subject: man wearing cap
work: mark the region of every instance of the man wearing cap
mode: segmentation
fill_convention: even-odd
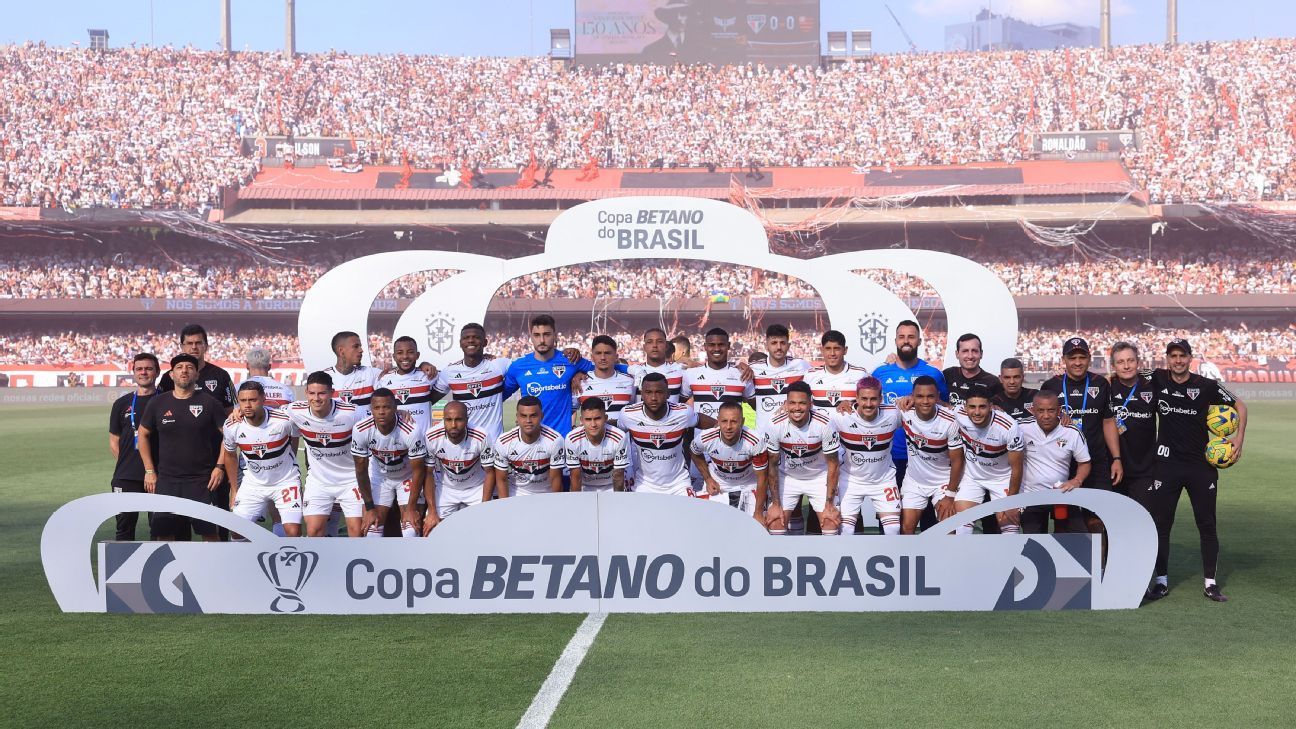
[[[198,360],[188,353],[172,357],[170,373],[174,389],[157,395],[149,402],[138,425],[139,452],[144,468],[144,487],[147,492],[179,497],[205,504],[212,503],[211,493],[221,486],[225,474],[220,462],[222,431],[226,416],[223,403],[198,386],[200,367]],[[169,513],[154,513],[151,523],[153,538],[170,541],[179,537],[188,538],[190,527],[206,541],[219,540],[218,527],[209,523]]]
[[[1158,533],[1158,551],[1154,571],[1155,579],[1144,597],[1149,600],[1159,599],[1168,593],[1168,565],[1169,537],[1181,492],[1187,489],[1199,533],[1203,567],[1205,597],[1216,602],[1228,601],[1215,580],[1219,548],[1215,520],[1218,473],[1205,459],[1205,447],[1210,434],[1206,424],[1207,413],[1212,405],[1229,405],[1236,409],[1239,418],[1238,431],[1227,439],[1235,445],[1230,465],[1240,457],[1247,423],[1247,407],[1218,382],[1190,371],[1193,355],[1191,345],[1185,339],[1173,339],[1166,347],[1167,368],[1153,370],[1151,382],[1158,414],[1155,462],[1149,504]]]
[[[1091,457],[1091,470],[1081,487],[1109,490],[1122,479],[1121,458],[1118,434],[1113,416],[1108,407],[1110,396],[1110,384],[1106,378],[1090,371],[1091,351],[1087,341],[1079,337],[1071,337],[1064,342],[1062,352],[1064,373],[1044,382],[1040,390],[1057,393],[1063,411],[1083,434]],[[1088,513],[1086,523],[1091,533],[1103,533],[1103,524],[1096,515]]]

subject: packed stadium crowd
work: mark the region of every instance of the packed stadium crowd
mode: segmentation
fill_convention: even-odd
[[[1193,334],[1199,357],[1220,364],[1264,365],[1296,359],[1296,329],[1213,325],[1189,329],[1129,329],[1116,327],[1088,328],[1076,331],[1047,328],[1022,329],[1018,337],[1018,356],[1032,372],[1051,372],[1059,367],[1057,352],[1065,339],[1078,334],[1091,342],[1100,360],[1095,367],[1103,368],[1101,357],[1114,342],[1127,341],[1140,345],[1146,367],[1158,363],[1154,343],[1171,336]],[[72,367],[78,365],[121,365],[138,351],[167,352],[174,349],[173,333],[162,331],[134,331],[89,329],[73,331],[0,330],[0,365],[13,367],[26,364]],[[296,362],[300,352],[295,332],[246,330],[230,331],[211,330],[211,358],[223,362],[242,362],[249,350],[261,348],[270,351],[278,362]],[[524,333],[493,330],[488,335],[491,353],[514,359],[530,350],[530,340]],[[793,354],[811,360],[817,359],[821,331],[791,327],[789,340]],[[938,365],[943,361],[947,338],[943,329],[926,329],[918,354],[924,360]],[[757,328],[730,334],[735,357],[744,357],[763,348],[763,336]],[[640,361],[644,356],[637,331],[607,332],[618,343],[621,356],[628,361]],[[391,366],[391,335],[373,333],[367,348],[376,367]],[[560,331],[559,346],[581,348],[595,334],[590,332]],[[690,340],[694,359],[702,357],[702,339],[695,335]]]
[[[647,167],[656,160],[683,165],[919,165],[1019,159],[1035,132],[1127,128],[1138,133],[1140,148],[1123,152],[1125,162],[1155,202],[1285,198],[1292,193],[1296,145],[1296,39],[1018,52],[879,55],[837,69],[628,65],[560,70],[543,58],[304,55],[288,60],[276,53],[225,54],[167,47],[89,51],[28,44],[0,47],[0,206],[198,207],[218,204],[220,187],[248,182],[261,161],[241,155],[241,138],[260,135],[333,136],[365,141],[371,162],[521,168],[532,157],[567,168],[581,168],[593,158],[604,167]]]
[[[319,277],[343,260],[340,255],[320,255],[303,267],[250,262],[232,264],[230,254],[196,247],[192,250],[118,251],[103,254],[15,250],[0,259],[0,298],[27,299],[142,298],[301,299]],[[1019,251],[964,252],[995,272],[1014,295],[1099,295],[1296,293],[1296,255],[1282,249],[1249,248],[1217,243],[1212,247],[1197,247],[1139,257],[1131,254],[1087,258],[1039,246]],[[564,266],[519,277],[499,288],[497,297],[541,299],[638,299],[734,297],[817,298],[814,288],[797,278],[760,269],[695,261],[645,259]],[[454,272],[433,270],[403,275],[381,291],[378,298],[413,299]],[[900,296],[938,296],[921,278],[890,273],[861,271]]]

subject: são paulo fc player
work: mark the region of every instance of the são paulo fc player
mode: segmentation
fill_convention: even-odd
[[[805,360],[788,356],[790,331],[783,324],[772,324],[766,329],[765,338],[767,357],[763,360],[751,364],[754,382],[754,394],[757,432],[762,432],[782,406],[785,399],[787,386],[802,380],[811,367]]]
[[[452,401],[445,405],[441,422],[426,433],[427,466],[431,470],[425,474],[422,497],[428,505],[428,511],[423,523],[423,532],[426,536],[441,520],[462,509],[479,504],[488,499],[493,487],[493,469],[489,461],[489,449],[486,434],[468,425],[469,411],[464,402]],[[412,494],[407,506],[411,510],[416,509],[416,498]]]
[[[334,398],[343,403],[353,406],[358,422],[369,416],[369,402],[380,373],[376,368],[361,364],[364,352],[360,337],[356,332],[342,331],[334,335],[331,341],[331,347],[336,356],[336,364],[323,371],[331,377]]]
[[[616,341],[607,335],[599,335],[592,340],[590,357],[594,367],[578,385],[573,381],[573,404],[577,409],[586,401],[591,398],[601,399],[604,405],[607,422],[614,427],[620,428],[619,416],[623,409],[634,402],[636,386],[634,378],[628,374],[617,371],[618,355]]]
[[[955,511],[961,512],[983,503],[987,494],[992,501],[1018,494],[1023,473],[1024,445],[1019,426],[1005,414],[994,409],[987,391],[975,389],[965,394],[962,409],[956,414],[965,462],[964,471],[955,500]],[[1019,533],[1019,511],[1015,509],[995,514],[1002,533]],[[971,523],[960,527],[960,533],[972,533]]]
[[[803,380],[811,387],[813,405],[826,411],[848,409],[856,391],[856,384],[870,373],[864,368],[849,364],[845,360],[847,349],[845,337],[840,331],[828,330],[821,338],[821,354],[824,364],[809,371]]]
[[[839,477],[839,436],[831,422],[829,414],[812,407],[810,386],[803,381],[789,386],[784,411],[774,418],[764,434],[771,462],[769,467],[783,511],[799,510],[802,496],[807,497],[820,522],[823,536],[835,535],[840,525],[840,515],[834,503]]]
[[[418,434],[423,435],[431,425],[432,405],[441,398],[441,393],[434,393],[433,380],[418,366],[420,353],[413,337],[403,336],[395,340],[393,347],[393,357],[394,369],[379,375],[376,386],[390,390],[398,403],[398,409],[412,418]]]
[[[686,368],[682,363],[672,360],[668,355],[670,344],[664,331],[659,328],[650,328],[643,334],[643,347],[645,363],[629,365],[628,372],[634,379],[637,394],[641,392],[642,382],[645,376],[652,373],[659,373],[667,378],[669,402],[674,405],[680,402],[683,379]]]
[[[527,395],[518,400],[516,412],[517,426],[500,437],[491,449],[497,498],[519,495],[533,495],[562,491],[562,470],[565,465],[562,436],[543,424],[543,413],[540,399]]]
[[[864,500],[870,500],[880,520],[883,534],[894,535],[900,533],[900,489],[895,480],[895,467],[891,457],[891,443],[900,423],[899,413],[894,407],[881,405],[882,385],[875,377],[861,378],[856,388],[853,412],[833,414],[833,424],[839,434],[841,449],[841,466],[838,486],[843,535],[853,535],[856,522],[860,519]]]
[[[486,435],[488,444],[494,442],[503,431],[503,408],[505,375],[512,360],[484,353],[489,341],[481,324],[469,323],[461,328],[460,342],[463,358],[449,365],[438,373],[435,386],[436,392],[448,394],[453,400],[464,404],[468,413],[468,427]]]
[[[231,512],[254,522],[264,517],[267,504],[276,508],[282,520],[284,535],[292,537],[301,536],[302,506],[300,474],[296,457],[297,443],[289,417],[284,411],[267,407],[263,387],[259,382],[245,381],[237,389],[237,408],[223,427],[223,464],[231,486]],[[245,462],[243,479],[239,478],[240,454]]]
[[[669,390],[666,377],[660,373],[649,373],[644,376],[640,386],[641,401],[626,408],[622,413],[622,425],[636,452],[637,470],[635,491],[640,492],[688,496],[691,484],[686,453],[692,441],[697,418],[692,408],[686,404],[673,404],[669,402]]]
[[[571,471],[571,492],[588,491],[625,491],[626,469],[629,465],[628,439],[622,431],[608,424],[608,417],[603,400],[597,397],[589,397],[581,403],[579,411],[581,425],[569,432],[564,445],[565,464]]]
[[[692,442],[690,448],[691,458],[703,476],[706,487],[703,497],[740,509],[768,528],[772,520],[775,529],[785,531],[783,515],[777,500],[768,511],[764,508],[767,502],[768,457],[763,440],[757,433],[745,427],[742,407],[737,403],[727,402],[720,405],[717,427],[701,432]]]
[[[351,450],[353,431],[356,421],[356,406],[335,400],[331,376],[320,370],[308,376],[305,390],[306,400],[292,403],[288,408],[294,436],[300,436],[304,442],[307,454],[307,476],[305,480],[305,504],[304,513],[308,537],[323,537],[335,503],[341,506],[349,537],[362,536],[366,508],[373,510],[372,493],[362,490],[357,480]]]
[[[263,386],[265,406],[274,409],[282,409],[292,402],[295,398],[292,388],[282,383],[270,376],[270,371],[272,359],[269,351],[263,348],[253,348],[247,353],[245,362],[247,367],[248,375],[247,381],[258,382]]]
[[[940,392],[937,380],[929,375],[919,375],[912,382],[908,401],[911,408],[901,413],[901,424],[907,452],[906,468],[902,480],[902,511],[901,534],[915,534],[923,513],[929,504],[934,506],[939,520],[955,514],[955,495],[964,471],[963,450],[955,415],[939,403]]]
[[[365,527],[367,536],[380,538],[392,503],[396,503],[401,511],[401,527],[403,537],[418,536],[419,514],[416,503],[412,510],[408,505],[422,494],[427,453],[423,434],[410,414],[400,411],[395,395],[388,388],[377,388],[370,401],[371,415],[355,427],[351,450],[354,461],[356,478],[363,492],[375,494],[376,509],[372,511],[372,520],[367,514]],[[380,481],[371,484],[370,477],[371,470],[376,470]],[[370,459],[376,463],[377,469],[371,469]]]
[[[685,371],[682,396],[688,398],[696,413],[699,425],[705,428],[714,427],[719,405],[723,402],[745,402],[754,408],[754,386],[749,378],[745,379],[743,369],[730,363],[730,336],[725,330],[717,327],[707,331],[705,338],[706,361],[701,365]]]

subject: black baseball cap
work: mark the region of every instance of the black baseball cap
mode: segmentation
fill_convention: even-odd
[[[182,353],[176,355],[171,359],[170,364],[171,368],[175,368],[178,363],[190,363],[196,368],[200,367],[198,361],[193,355]]]
[[[1076,352],[1082,352],[1088,355],[1091,351],[1089,345],[1083,338],[1077,337],[1073,337],[1065,341],[1062,350],[1062,354],[1064,357]]]
[[[1188,341],[1183,338],[1174,338],[1166,345],[1166,355],[1170,354],[1172,351],[1177,349],[1183,351],[1187,356],[1192,356],[1192,350]]]

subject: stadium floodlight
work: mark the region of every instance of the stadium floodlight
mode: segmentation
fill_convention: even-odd
[[[827,56],[843,56],[847,55],[847,32],[843,31],[829,31],[827,34]]]
[[[564,28],[555,28],[550,30],[550,54],[551,58],[569,59],[572,55],[571,30]]]
[[[872,30],[857,30],[850,33],[850,46],[852,55],[869,55],[872,51]]]
[[[92,50],[96,50],[100,51],[108,49],[109,32],[105,29],[87,29],[90,41],[89,48]]]

